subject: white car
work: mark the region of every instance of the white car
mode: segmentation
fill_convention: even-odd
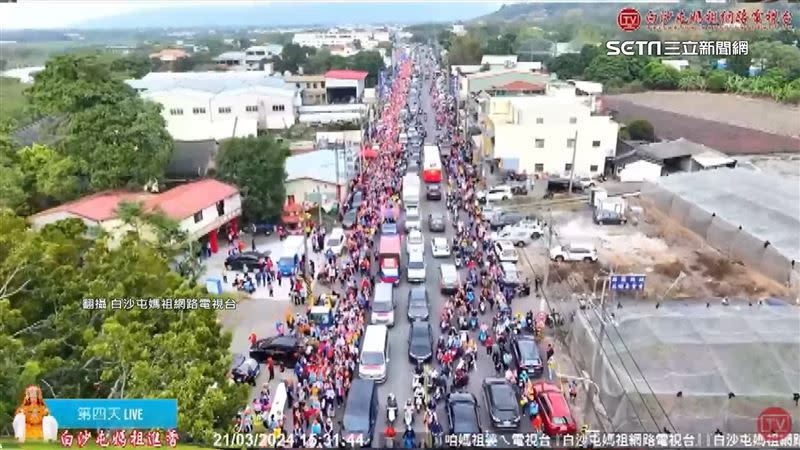
[[[432,239],[431,245],[432,253],[433,257],[449,257],[451,254],[450,250],[449,245],[446,238],[441,237],[437,237]]]
[[[494,251],[496,255],[501,262],[508,262],[515,263],[519,260],[519,256],[516,249],[511,241],[497,241],[494,245]]]
[[[517,229],[523,229],[528,231],[531,239],[535,240],[543,236],[545,231],[545,227],[543,223],[542,223],[537,220],[523,219],[523,220],[512,226]]]
[[[513,196],[513,194],[510,186],[504,185],[492,187],[487,191],[482,191],[477,193],[478,200],[482,202],[487,201],[503,201],[511,199]]]
[[[510,241],[515,245],[519,247],[523,247],[529,244],[532,240],[532,233],[530,230],[513,226],[507,226],[497,232],[493,232],[490,238],[494,241]]]
[[[423,252],[425,247],[423,234],[418,230],[415,229],[410,231],[407,236],[406,243],[406,249],[408,254]]]
[[[330,249],[334,255],[340,255],[342,251],[345,244],[345,237],[344,232],[342,228],[334,228],[328,236],[325,243],[325,254]]]
[[[416,251],[409,254],[407,269],[407,278],[409,282],[425,282],[426,276],[426,267],[424,261],[424,256],[423,252],[418,252]]]
[[[550,250],[550,258],[555,261],[561,262],[568,261],[580,261],[593,262],[597,261],[597,252],[593,244],[568,244],[556,247],[555,247]]]
[[[421,223],[419,207],[416,205],[407,205],[405,209],[405,227],[406,231],[417,229],[415,230],[421,230]]]

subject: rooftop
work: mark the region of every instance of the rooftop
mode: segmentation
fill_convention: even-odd
[[[287,174],[287,181],[302,179],[312,179],[321,181],[332,184],[337,184],[336,153],[334,150],[319,150],[290,156],[286,160],[285,167]],[[346,181],[346,171],[343,151],[339,159],[339,176],[338,183],[343,185]]]
[[[39,217],[61,212],[69,213],[92,221],[101,222],[115,218],[118,205],[123,202],[142,202],[145,211],[153,211],[160,210],[167,216],[175,220],[182,220],[193,215],[197,212],[237,193],[237,188],[213,179],[205,179],[176,187],[162,193],[154,194],[142,192],[114,191],[95,194],[38,213],[33,217]]]
[[[214,61],[224,61],[237,60],[241,60],[245,59],[246,55],[245,51],[229,51],[221,54],[213,58]]]
[[[516,63],[518,59],[518,55],[483,55],[481,61],[481,65],[487,64],[492,65],[506,64],[507,62]]]
[[[287,83],[280,77],[272,76],[259,71],[249,72],[245,71],[239,72],[235,71],[227,72],[208,71],[204,72],[152,72],[139,79],[126,80],[126,83],[135,89],[147,91],[161,91],[180,88],[215,93],[248,87],[266,87],[295,92],[297,88],[291,83]]]
[[[496,89],[507,91],[544,91],[546,88],[546,84],[542,83],[532,83],[524,81],[515,81],[496,87]]]
[[[325,78],[337,79],[354,80],[364,80],[368,76],[368,72],[364,71],[349,70],[345,69],[339,70],[330,70],[325,73]]]

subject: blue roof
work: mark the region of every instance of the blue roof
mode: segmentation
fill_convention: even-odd
[[[313,179],[336,185],[337,180],[336,175],[336,164],[335,160],[336,156],[334,150],[318,150],[310,152],[294,155],[287,158],[285,164],[285,168],[287,175],[287,181],[291,181],[297,179]],[[346,167],[342,152],[339,164],[339,183],[342,184],[346,182]]]

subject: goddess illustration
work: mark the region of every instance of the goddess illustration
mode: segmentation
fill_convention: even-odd
[[[41,389],[37,386],[29,385],[24,392],[24,398],[20,407],[16,410],[16,414],[13,420],[13,426],[15,439],[23,444],[27,439],[34,440],[55,441],[57,437],[58,426],[55,418],[49,415],[49,411],[44,402]]]

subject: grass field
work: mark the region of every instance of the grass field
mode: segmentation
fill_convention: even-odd
[[[27,101],[23,94],[23,90],[28,86],[21,83],[15,78],[0,77],[0,121],[11,118],[17,120],[24,118]]]
[[[10,438],[0,438],[0,449],[5,450],[9,449],[22,450],[32,449],[33,450],[60,450],[65,448],[59,443],[28,442],[21,444]],[[192,450],[211,449],[212,447],[197,446],[186,444],[179,444],[175,448],[179,449]],[[83,447],[85,449],[99,449],[104,448],[99,446],[92,440]],[[163,441],[162,438],[162,448],[169,449]],[[77,448],[75,441],[73,441],[73,448]],[[107,449],[117,448],[110,445]],[[127,447],[131,447],[129,444]]]

